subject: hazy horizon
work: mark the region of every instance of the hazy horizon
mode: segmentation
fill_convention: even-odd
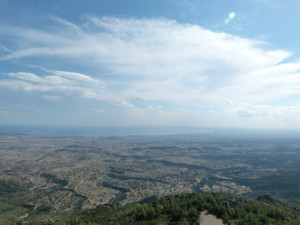
[[[65,126],[25,125],[18,126],[16,125],[0,125],[0,135],[27,135],[50,136],[96,136],[100,137],[115,136],[149,136],[172,135],[180,135],[182,136],[191,135],[228,136],[240,136],[265,137],[269,136],[274,138],[279,137],[285,138],[291,136],[299,135],[300,131],[299,130],[285,129],[264,129],[242,128],[206,127],[194,127],[172,126]]]

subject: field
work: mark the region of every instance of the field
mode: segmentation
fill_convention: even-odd
[[[300,204],[300,140],[296,135],[280,134],[269,135],[231,134],[220,133],[215,134],[156,136],[96,137],[76,137],[17,135],[0,135],[0,224],[13,224],[17,221],[29,221],[33,220],[54,221],[79,212],[83,210],[105,204],[125,204],[142,201],[150,197],[186,192],[216,191],[252,197],[268,193],[274,198],[283,199],[295,204]]]

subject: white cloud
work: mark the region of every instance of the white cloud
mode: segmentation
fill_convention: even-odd
[[[188,74],[194,76],[207,71],[214,70],[216,63],[221,63],[220,66],[225,66],[233,70],[265,67],[276,64],[289,56],[289,53],[281,50],[273,51],[265,51],[254,46],[258,43],[251,40],[241,38],[224,33],[217,34],[194,25],[184,24],[179,24],[175,21],[163,19],[123,19],[107,17],[100,18],[94,17],[88,17],[89,28],[82,27],[81,35],[71,29],[65,32],[66,29],[75,26],[65,23],[65,27],[55,29],[55,32],[21,28],[7,29],[3,29],[9,34],[19,39],[26,44],[27,48],[21,47],[10,54],[2,56],[2,60],[29,56],[42,55],[54,55],[71,58],[80,58],[81,63],[87,63],[91,60],[122,75],[150,76],[163,75],[179,75],[184,76]]]
[[[149,105],[148,104],[147,109],[152,110],[160,110],[164,107],[161,105],[157,105],[151,106],[153,105]]]
[[[4,61],[18,58],[31,57],[63,59],[68,63],[72,62],[88,69],[91,65],[94,70],[99,72],[92,76],[74,72],[62,71],[58,69],[50,70],[42,68],[47,75],[41,76],[34,73],[16,72],[9,73],[10,79],[0,80],[0,87],[5,87],[17,90],[21,88],[26,91],[41,91],[45,92],[54,91],[76,93],[85,98],[108,101],[136,111],[138,107],[133,103],[136,98],[145,103],[142,108],[146,110],[168,111],[176,118],[182,109],[187,109],[196,116],[198,112],[213,112],[220,113],[224,112],[244,118],[274,116],[279,117],[298,113],[298,103],[295,97],[300,95],[300,62],[287,62],[292,53],[281,49],[275,50],[268,50],[265,45],[258,41],[239,37],[226,33],[215,33],[196,25],[186,24],[181,24],[175,21],[166,19],[142,19],[87,16],[84,24],[76,24],[57,18],[51,18],[60,23],[55,27],[43,30],[27,28],[20,28],[4,26],[0,33],[4,36],[10,36],[17,43],[23,43],[7,51],[0,56],[0,60]],[[172,109],[164,105],[162,110],[152,102],[164,102],[172,106]],[[109,73],[104,82],[102,78],[103,71]],[[273,106],[271,102],[276,102],[277,106]],[[245,101],[249,104],[240,104]],[[232,108],[226,111],[228,107]]]
[[[66,71],[54,70],[50,70],[43,67],[32,65],[30,65],[30,67],[39,69],[44,71],[48,73],[51,73],[57,76],[64,77],[68,79],[81,81],[95,83],[99,84],[100,81],[97,79],[95,79],[90,76],[84,74],[73,72]]]
[[[77,86],[79,87],[87,82],[90,82],[96,84],[100,84],[100,81],[98,79],[94,79],[90,76],[78,73],[71,72],[65,71],[56,71],[48,70],[44,69],[46,72],[52,74],[50,75],[39,76],[33,73],[24,72],[8,73],[7,75],[17,79],[11,80],[6,80],[6,82],[16,83],[21,83],[20,81],[24,81],[24,85],[25,83],[32,86],[32,87],[36,87],[36,89],[41,89],[38,87],[42,87],[42,86],[50,88],[61,89],[66,89]],[[3,82],[4,81],[0,81],[2,84]]]
[[[233,113],[239,115],[237,116],[246,117],[260,117],[262,118],[266,117],[270,117],[279,119],[283,117],[287,118],[290,117],[296,117],[300,118],[300,105],[288,106],[282,106],[262,105],[256,105],[244,103],[239,104],[239,105],[227,110],[227,113]]]
[[[54,93],[58,92],[65,95],[80,96],[84,98],[111,102],[111,103],[128,108],[134,108],[133,104],[132,104],[122,97],[104,90],[104,83],[99,80],[83,74],[65,71],[51,70],[41,68],[44,72],[56,74],[54,75],[39,76],[33,73],[22,72],[12,73],[6,74],[10,77],[15,79],[10,79],[0,80],[0,87],[4,88],[18,91],[23,90],[27,92],[37,91],[41,92]],[[61,96],[51,95],[44,95],[43,98],[50,101],[56,101],[60,100]]]
[[[99,83],[99,80],[91,78],[90,76],[85,75],[78,73],[64,71],[60,71],[54,70],[56,71],[51,71],[55,74],[59,76],[66,77],[70,79],[82,81],[95,83]]]
[[[36,83],[54,85],[58,85],[69,84],[70,82],[70,80],[62,78],[63,77],[57,76],[53,76],[53,75],[41,77],[42,76],[37,76],[36,74],[24,72],[19,72],[15,73],[9,73],[8,75],[11,77],[18,78],[18,79]]]
[[[14,77],[19,79],[26,80],[34,82],[41,82],[42,80],[42,78],[32,73],[20,72],[18,73],[11,73],[7,74],[11,77]]]

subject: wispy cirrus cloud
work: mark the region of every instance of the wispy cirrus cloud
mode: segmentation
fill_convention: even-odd
[[[18,91],[22,90],[28,92],[40,92],[49,93],[52,95],[43,95],[44,99],[51,101],[57,101],[61,99],[61,96],[51,94],[57,94],[66,95],[77,96],[89,99],[94,99],[111,102],[111,103],[128,107],[134,107],[124,99],[115,95],[111,93],[106,92],[103,87],[103,83],[99,79],[95,79],[87,75],[73,72],[66,71],[50,70],[43,68],[41,69],[52,75],[38,75],[33,73],[23,72],[10,73],[6,74],[9,78],[10,77],[14,79],[4,79],[0,80],[0,87],[4,88]]]
[[[146,111],[157,109],[157,111],[183,113],[184,109],[197,113],[216,111],[223,115],[233,103],[240,104],[245,102],[251,106],[240,106],[232,111],[238,116],[252,115],[257,116],[266,116],[282,107],[280,116],[286,116],[299,111],[282,109],[299,107],[295,98],[300,95],[300,62],[287,62],[292,53],[281,49],[272,49],[259,41],[240,37],[225,33],[216,33],[196,25],[188,24],[181,24],[175,21],[162,18],[158,19],[145,19],[86,16],[83,24],[75,24],[59,18],[52,18],[57,24],[42,29],[13,27],[5,26],[0,32],[1,36],[10,37],[14,46],[3,46],[11,51],[3,51],[0,57],[0,61],[19,60],[30,58],[63,59],[70,65],[77,64],[85,68],[93,67],[93,71],[99,71],[92,76],[76,72],[70,72],[57,69],[52,70],[41,68],[48,75],[42,76],[34,73],[16,72],[7,73],[9,78],[0,80],[0,87],[20,88],[26,91],[55,91],[79,93],[81,97],[114,102],[132,109],[140,108]],[[252,105],[260,105],[259,110]],[[104,72],[110,75],[103,77]],[[273,105],[276,100],[278,107]],[[152,101],[156,102],[153,107]]]
[[[16,73],[9,73],[8,76],[15,78],[16,78],[19,80],[21,80],[34,83],[42,84],[57,85],[61,85],[70,83],[71,81],[67,79],[65,79],[59,76],[51,75],[42,77],[37,75],[33,73],[22,72],[18,72]]]

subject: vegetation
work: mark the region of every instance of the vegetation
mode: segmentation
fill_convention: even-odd
[[[170,195],[152,200],[147,203],[141,204],[136,204],[124,206],[108,205],[104,205],[92,210],[87,211],[78,216],[58,222],[54,223],[56,225],[83,225],[106,224],[111,224],[115,225],[120,224],[153,224],[198,224],[199,215],[204,209],[210,213],[215,215],[228,224],[234,224],[238,225],[251,224],[255,225],[264,224],[300,224],[299,209],[288,204],[277,200],[272,199],[269,195],[261,196],[255,200],[237,197],[237,196],[218,193],[202,192],[204,193],[186,193],[174,195]]]
[[[53,222],[76,215],[84,210],[107,204],[116,205],[128,205],[139,202],[152,196],[167,196],[178,193],[205,192],[217,192],[253,198],[268,192],[275,198],[300,206],[300,142],[299,135],[264,135],[260,136],[244,134],[217,133],[213,134],[161,136],[97,137],[54,137],[23,135],[0,135],[1,148],[0,153],[0,225],[14,225],[18,222],[29,224],[35,221],[39,224],[49,221]],[[177,222],[165,205],[161,209],[161,214],[149,221],[148,210],[152,216],[154,210],[140,207],[140,216],[136,217],[126,214],[120,206],[102,210],[118,210],[126,218],[130,216],[134,223],[141,224],[156,221],[160,223],[193,223],[192,217],[186,217],[184,213],[175,213],[180,217]],[[225,220],[237,220],[232,216],[233,212],[224,206],[227,216],[217,211],[214,213]],[[245,220],[248,225],[253,215],[239,220],[240,225]],[[279,220],[269,215],[269,221],[273,222]],[[256,218],[261,221],[265,218],[263,214]],[[178,212],[180,205],[171,212]],[[210,212],[215,212],[211,208],[206,207]],[[97,223],[97,220],[86,221]],[[270,201],[264,197],[262,201]],[[194,207],[197,211],[199,216],[199,209]],[[142,216],[146,212],[146,219]],[[120,219],[121,223],[127,220]]]

